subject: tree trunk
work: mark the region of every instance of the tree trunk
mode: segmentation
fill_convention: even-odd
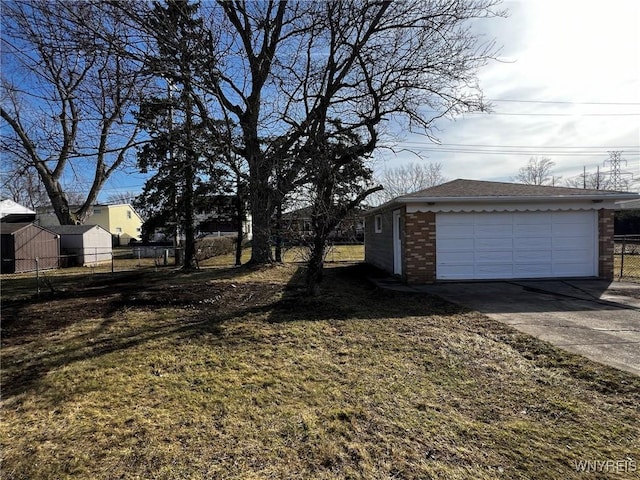
[[[236,198],[236,205],[237,227],[237,236],[235,256],[235,266],[241,266],[242,249],[242,245],[244,238],[243,222],[244,220],[244,210],[242,194],[242,188],[240,185],[240,179],[238,176],[237,182],[238,182]]]
[[[193,161],[190,157],[185,168],[185,187],[184,197],[185,208],[184,225],[185,241],[184,245],[185,251],[183,267],[187,270],[193,269],[196,250],[195,247],[194,209],[194,195],[193,191],[195,178]]]
[[[275,261],[281,263],[283,262],[282,251],[282,202],[278,202],[276,206],[275,219],[276,234],[275,243]]]
[[[270,239],[271,235],[271,216],[269,210],[259,204],[256,200],[252,200],[252,216],[253,226],[252,253],[250,263],[255,264],[269,264],[273,262]]]
[[[272,221],[273,207],[272,196],[270,191],[269,180],[270,169],[265,167],[265,158],[253,158],[248,160],[250,172],[250,183],[251,193],[250,197],[253,228],[252,251],[251,258],[249,263],[254,264],[268,264],[273,263],[273,257],[271,247]],[[257,147],[252,151],[259,151]]]
[[[325,248],[327,240],[326,235],[314,235],[311,249],[311,253],[307,268],[306,289],[307,296],[318,296],[320,293],[320,285],[323,279],[323,272]]]

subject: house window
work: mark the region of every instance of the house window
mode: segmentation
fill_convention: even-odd
[[[101,210],[99,209],[94,209],[93,212],[95,214],[100,214],[101,212]]]
[[[127,219],[131,219],[132,218],[132,214],[131,211],[127,211]]]
[[[382,231],[382,216],[380,215],[376,215],[374,218],[374,229],[375,233],[381,233]]]

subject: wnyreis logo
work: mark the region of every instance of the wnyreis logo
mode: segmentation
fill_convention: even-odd
[[[613,473],[625,473],[637,471],[637,465],[635,460],[629,459],[628,458],[623,460],[574,460],[575,471],[582,472]]]

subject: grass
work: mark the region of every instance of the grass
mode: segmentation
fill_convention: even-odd
[[[150,270],[157,272],[175,270],[174,258],[169,258],[169,263],[166,267],[162,258],[133,258],[131,247],[116,247],[114,251],[114,263],[107,262],[95,266],[64,268],[43,271],[39,272],[39,280],[36,279],[36,272],[30,272],[18,274],[2,274],[1,279],[0,298],[4,301],[20,298],[29,298],[35,295],[38,290],[45,295],[53,291],[64,291],[87,282],[91,282],[93,277],[112,273],[119,274],[126,272],[144,272]],[[330,263],[339,262],[358,262],[364,260],[364,245],[337,245],[329,248],[325,260]],[[217,267],[229,267],[235,264],[235,254],[226,254],[207,259],[198,263],[201,268]],[[302,263],[308,259],[308,251],[301,247],[286,248],[283,253],[283,261],[290,263]],[[247,262],[251,255],[250,247],[243,250],[242,261]],[[10,284],[10,289],[3,288]]]
[[[300,266],[291,264],[261,269],[209,268],[186,274],[147,271],[94,276],[54,296],[35,301],[17,300],[3,304],[2,422],[0,426],[0,446],[3,452],[2,477],[6,479],[136,479],[261,479],[426,478],[451,479],[579,479],[587,475],[576,471],[575,462],[583,460],[640,462],[640,379],[557,349],[471,311],[462,310],[431,296],[375,290],[365,279],[374,273],[360,265],[340,264],[329,267],[322,297],[303,298]],[[640,478],[640,472],[627,472],[605,478]],[[2,282],[9,298],[13,282]]]

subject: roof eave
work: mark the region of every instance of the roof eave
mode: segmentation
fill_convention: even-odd
[[[638,194],[615,193],[609,194],[568,195],[540,196],[487,196],[465,197],[400,197],[396,199],[396,203],[403,204],[426,203],[483,203],[534,202],[565,201],[619,201],[635,199],[639,198]]]
[[[431,197],[427,196],[423,197],[413,197],[407,196],[395,198],[379,206],[373,208],[366,212],[366,217],[394,207],[411,204],[465,203],[515,203],[538,202],[547,202],[558,201],[563,202],[590,201],[595,203],[606,202],[617,202],[627,200],[636,200],[640,199],[640,194],[632,193],[616,192],[614,193],[609,193],[578,195],[529,196],[516,195],[506,196],[483,196],[461,197]]]

